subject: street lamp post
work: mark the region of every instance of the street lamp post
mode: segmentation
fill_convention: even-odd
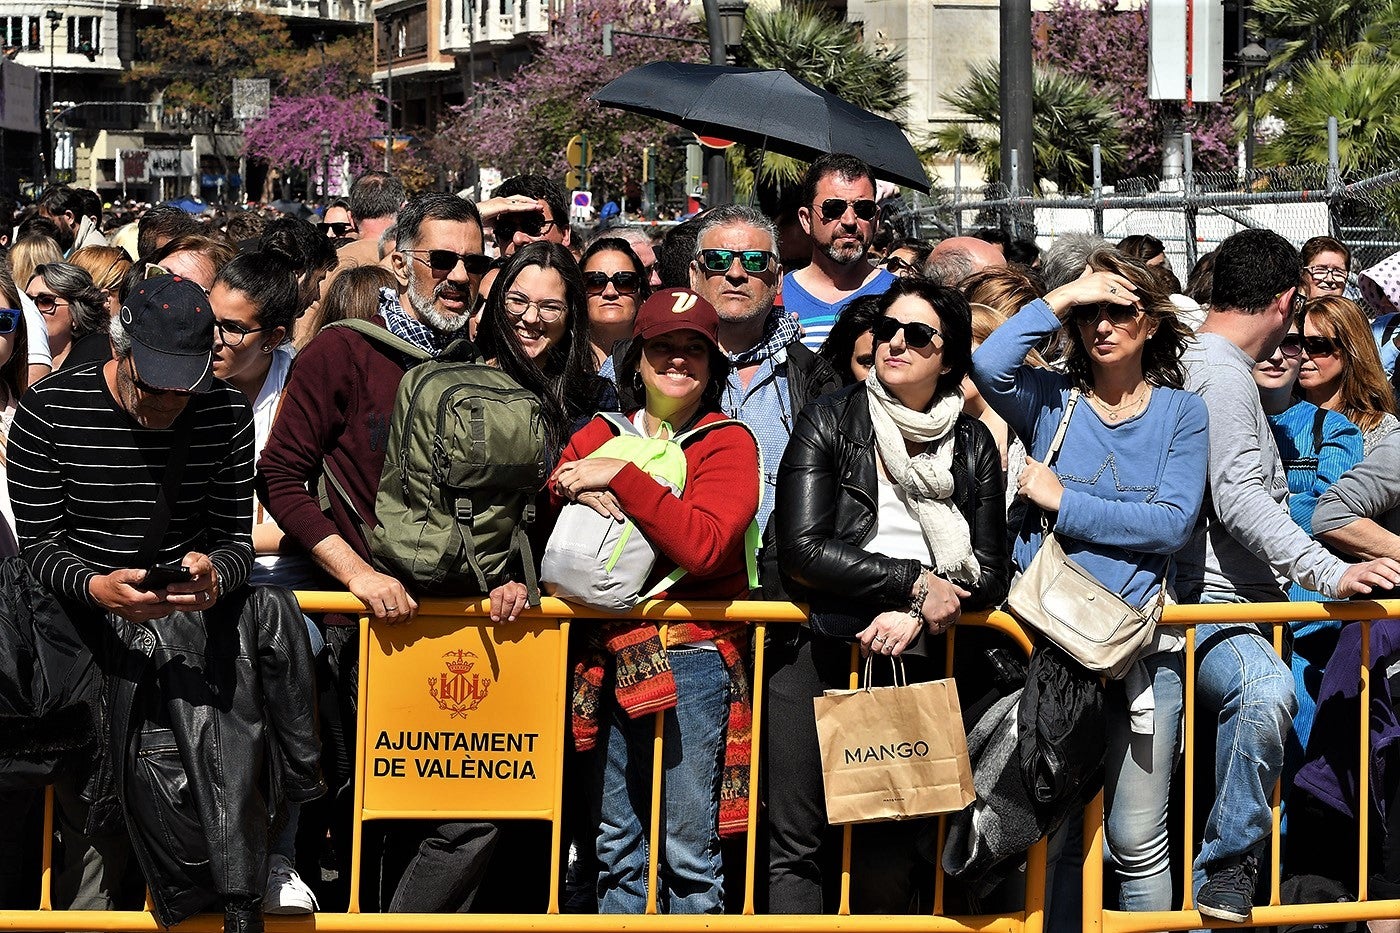
[[[745,0],[704,0],[703,5],[706,20],[711,65],[726,65],[732,51],[737,50],[741,43],[746,5]],[[732,201],[726,158],[722,153],[715,153],[709,157],[710,207]]]
[[[386,62],[387,66],[386,85],[386,126],[384,164],[384,172],[391,172],[391,154],[394,141],[393,120],[392,67],[394,55],[393,15],[386,15],[383,21],[386,40]]]
[[[46,166],[46,181],[53,182],[57,175],[54,165],[56,145],[54,120],[55,86],[55,64],[56,36],[62,16],[57,10],[50,9],[45,15],[49,25],[50,36],[49,40],[50,56],[48,79],[49,90],[47,108],[45,112],[46,120],[46,129],[45,138],[48,150]]]
[[[1246,74],[1246,84],[1248,99],[1247,123],[1245,141],[1245,184],[1251,184],[1255,158],[1257,105],[1258,86],[1270,59],[1269,52],[1255,41],[1252,41],[1239,51],[1239,62]]]
[[[329,202],[330,195],[331,138],[329,129],[322,129],[321,134],[321,139],[323,170],[322,191],[321,191],[323,207]]]

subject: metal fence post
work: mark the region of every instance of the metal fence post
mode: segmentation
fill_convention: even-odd
[[[1019,239],[1018,216],[1018,201],[1020,193],[1019,180],[1019,169],[1020,153],[1019,149],[1012,149],[1010,153],[1011,176],[1009,188],[1010,220],[1010,227],[1009,234],[1012,240]],[[1003,225],[1006,217],[1003,213]]]
[[[1093,233],[1101,238],[1104,234],[1104,214],[1102,204],[1103,194],[1101,152],[1100,144],[1094,143],[1091,150],[1092,158],[1092,179],[1091,198],[1094,204],[1092,212],[1093,218]]]
[[[1198,258],[1196,220],[1197,212],[1194,199],[1195,191],[1193,164],[1192,134],[1188,131],[1182,134],[1183,176],[1182,197],[1185,249],[1188,270],[1194,268]]]
[[[1329,234],[1337,237],[1341,231],[1338,216],[1341,201],[1342,187],[1340,179],[1339,152],[1339,132],[1338,121],[1335,116],[1329,116],[1327,122],[1328,150],[1325,186],[1327,195]]]
[[[959,207],[962,192],[961,185],[961,154],[955,154],[953,165],[954,179],[953,202],[952,225],[955,236],[962,236],[962,228],[961,211]]]

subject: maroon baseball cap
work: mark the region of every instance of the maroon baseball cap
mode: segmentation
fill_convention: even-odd
[[[642,305],[634,320],[634,337],[644,340],[675,331],[685,329],[696,331],[717,347],[719,320],[716,310],[708,301],[693,290],[682,288],[666,288],[653,293]]]

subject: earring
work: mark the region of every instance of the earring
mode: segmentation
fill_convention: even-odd
[[[638,392],[643,391],[644,387],[642,378],[640,372],[638,371],[633,373],[632,383],[633,389]]]
[[[275,347],[265,344],[261,348],[262,353],[272,353]]]

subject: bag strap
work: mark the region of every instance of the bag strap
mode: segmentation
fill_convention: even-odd
[[[330,509],[330,498],[327,488],[328,484],[342,500],[356,523],[356,528],[361,537],[363,543],[368,546],[370,536],[369,532],[372,523],[366,521],[344,487],[326,464],[322,470],[318,488],[319,505],[323,513],[328,513]]]
[[[134,558],[134,565],[138,568],[145,568],[153,564],[159,552],[170,523],[188,458],[191,429],[189,418],[176,419],[178,425],[171,437],[171,447],[146,531],[143,543]]]
[[[1047,467],[1051,465],[1061,447],[1074,410],[1081,396],[1079,388],[1070,388],[1064,411],[1046,454],[1044,462]]]
[[[1324,426],[1327,410],[1319,407],[1315,413],[1313,421],[1312,432],[1314,458],[1320,458],[1321,449],[1324,442]]]
[[[394,334],[387,329],[365,319],[348,318],[326,325],[323,329],[337,327],[351,330],[371,340],[419,361],[425,361],[433,358],[432,354],[420,347]]]
[[[894,673],[893,682],[896,687],[908,687],[907,675],[904,667],[902,658],[891,655],[890,659]],[[873,652],[866,655],[864,669],[864,684],[861,689],[867,692],[871,689],[871,684],[873,669],[872,663],[874,656]]]
[[[1064,440],[1073,412],[1079,401],[1081,394],[1078,388],[1070,388],[1064,411],[1046,453],[1044,463],[1047,467],[1051,466]],[[1026,524],[1032,511],[1038,512],[1043,536],[1051,533],[1045,510],[1028,501],[1019,533],[1025,533]]]

